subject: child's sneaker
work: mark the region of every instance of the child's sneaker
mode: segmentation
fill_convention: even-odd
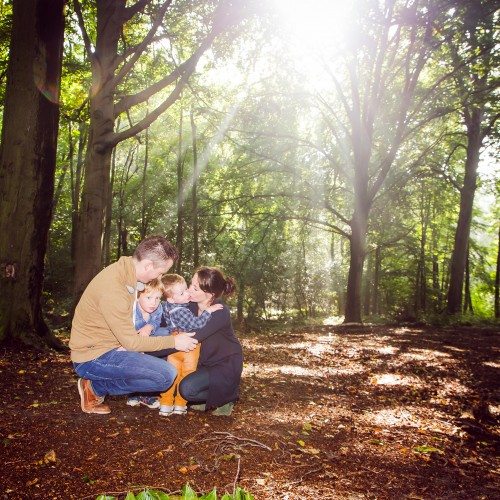
[[[178,415],[183,415],[187,413],[187,406],[177,406],[177,405],[173,407],[173,412],[171,413]]]
[[[160,407],[160,403],[157,397],[151,396],[140,396],[139,400],[141,405],[145,406],[151,409],[156,409]]]
[[[126,404],[133,407],[141,405],[140,404],[140,396],[131,396],[127,398]]]
[[[168,416],[172,414],[174,409],[174,407],[169,405],[160,405],[159,414],[161,416]]]

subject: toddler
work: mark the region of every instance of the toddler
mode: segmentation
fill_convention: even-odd
[[[171,331],[160,326],[163,315],[163,311],[160,303],[163,293],[162,285],[159,279],[155,279],[144,285],[144,290],[138,292],[137,299],[134,306],[133,313],[134,326],[138,334],[145,337],[150,336],[166,336],[171,334]],[[160,404],[157,397],[142,395],[133,395],[127,398],[127,405],[132,406],[137,406],[142,405],[154,409],[158,408]]]

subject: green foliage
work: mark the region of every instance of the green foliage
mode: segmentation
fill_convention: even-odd
[[[335,32],[337,46],[318,47],[299,60],[289,39],[284,37],[277,19],[261,7],[260,18],[247,19],[241,29],[218,40],[212,52],[207,52],[180,99],[148,129],[146,171],[146,132],[115,147],[110,249],[110,261],[132,250],[143,234],[163,233],[182,248],[181,274],[188,278],[194,270],[195,216],[198,222],[199,264],[217,265],[236,278],[237,292],[230,302],[240,317],[258,325],[260,321],[322,321],[323,316],[342,316],[350,261],[349,234],[354,205],[353,132],[345,105],[375,93],[373,74],[379,48],[383,46],[384,18],[376,2],[368,1],[352,20],[351,30]],[[487,116],[494,116],[498,104],[491,96],[494,73],[488,73],[483,90],[473,93],[469,87],[495,65],[499,51],[486,50],[494,34],[485,11],[457,5],[455,11],[434,12],[432,33],[425,35],[426,1],[409,13],[405,2],[396,1],[389,30],[389,56],[381,58],[382,92],[370,111],[376,114],[372,130],[364,130],[371,142],[368,175],[372,183],[392,146],[395,135],[405,72],[414,69],[415,60],[407,51],[417,46],[425,51],[426,63],[411,99],[405,133],[386,177],[371,205],[362,293],[366,320],[439,320],[445,301],[466,155],[462,105],[470,97],[473,105],[484,104]],[[45,289],[55,299],[65,299],[71,288],[71,246],[75,208],[81,193],[75,192],[78,162],[84,155],[89,116],[86,102],[90,81],[90,67],[75,16],[69,3],[61,98],[62,108],[56,176],[63,187],[55,209],[50,238]],[[134,94],[169,73],[207,32],[214,2],[174,2],[158,34],[164,37],[146,50],[118,90],[119,95]],[[496,263],[498,209],[491,203],[476,206],[470,248],[471,294],[475,317],[491,317]],[[121,51],[141,42],[160,3],[154,1],[145,13],[132,18],[119,42]],[[168,89],[116,120],[116,129],[139,121],[166,96]],[[481,171],[478,199],[498,199],[498,188]],[[82,2],[89,37],[95,41],[95,1]],[[472,62],[452,71],[458,60],[466,61],[473,49],[477,52]],[[195,178],[193,141],[197,149],[199,176]],[[183,223],[182,241],[176,242],[178,219]],[[197,130],[192,137],[191,114]],[[360,85],[352,87],[354,75]],[[450,39],[453,45],[437,42]],[[478,29],[470,36],[474,22]]]
[[[207,494],[199,494],[192,489],[188,483],[183,487],[180,495],[174,494],[169,494],[157,489],[145,489],[136,494],[130,491],[126,495],[125,500],[196,500],[217,500],[218,496],[215,488]],[[254,496],[237,486],[233,494],[225,493],[219,500],[253,500]],[[97,496],[95,500],[117,500],[117,497],[104,495]]]

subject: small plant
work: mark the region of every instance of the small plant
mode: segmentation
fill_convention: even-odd
[[[217,500],[218,498],[216,488],[206,494],[197,494],[188,483],[182,489],[180,494],[168,494],[160,490],[154,489],[144,489],[137,494],[135,494],[131,491],[128,492],[124,498],[124,500],[205,500]],[[239,487],[236,488],[233,494],[225,493],[219,500],[254,500],[254,496]],[[102,494],[96,497],[96,500],[118,500],[118,497]]]

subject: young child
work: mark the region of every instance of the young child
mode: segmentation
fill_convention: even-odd
[[[145,337],[150,336],[166,336],[171,334],[171,331],[160,326],[163,314],[163,310],[160,304],[163,293],[162,285],[159,279],[155,279],[144,285],[144,290],[138,292],[137,298],[134,309],[134,325],[138,334]],[[153,409],[159,408],[160,404],[157,397],[141,395],[133,395],[127,398],[127,405],[132,406],[136,406],[143,405]]]
[[[190,298],[186,281],[178,274],[164,274],[161,279],[164,302],[162,303],[164,315],[167,325],[166,329],[172,331],[176,330],[190,332],[200,329],[206,325],[212,313],[223,308],[222,304],[216,304],[209,307],[198,317],[189,310],[188,305]],[[160,395],[160,416],[168,416],[172,414],[184,415],[187,411],[187,403],[178,392],[179,383],[184,377],[196,370],[200,351],[200,344],[191,352],[177,352],[167,357],[168,361],[176,367],[178,374],[172,386],[165,392]]]

